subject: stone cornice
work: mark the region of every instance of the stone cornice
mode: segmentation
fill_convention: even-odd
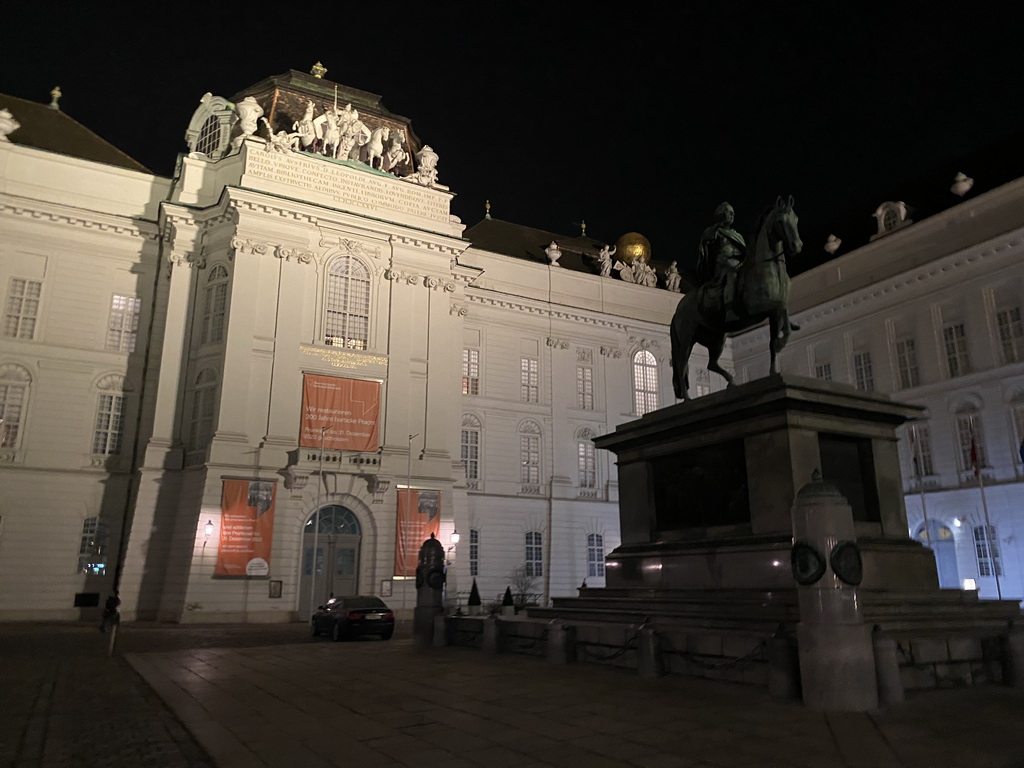
[[[44,221],[55,224],[68,225],[94,231],[118,235],[124,235],[155,241],[158,237],[156,223],[145,222],[143,227],[141,221],[89,211],[75,210],[74,213],[42,204],[32,206],[5,204],[0,207],[0,214],[16,216]]]
[[[467,301],[503,309],[508,309],[529,314],[584,323],[612,329],[619,331],[626,331],[627,327],[625,324],[565,310],[548,309],[547,307],[533,305],[520,301],[473,295],[466,295]]]

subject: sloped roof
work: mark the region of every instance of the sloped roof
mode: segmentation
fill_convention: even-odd
[[[7,137],[13,143],[140,172],[151,173],[147,168],[63,112],[43,104],[22,99],[0,93],[0,108],[6,108],[20,124],[19,128]]]

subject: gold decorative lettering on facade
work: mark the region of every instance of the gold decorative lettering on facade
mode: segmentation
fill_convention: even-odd
[[[366,354],[360,354],[340,349],[304,345],[299,348],[303,354],[316,357],[333,367],[355,369],[364,368],[368,366],[388,366],[388,357]]]
[[[246,157],[245,175],[252,179],[262,179],[303,189],[327,198],[333,206],[348,209],[354,208],[377,215],[384,209],[413,215],[444,223],[450,222],[449,197],[390,177],[379,176],[369,171],[360,171],[318,159],[299,156],[251,152]]]

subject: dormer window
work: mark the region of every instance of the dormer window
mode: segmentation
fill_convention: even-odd
[[[222,97],[214,96],[207,92],[202,98],[190,121],[185,137],[190,153],[195,153],[207,159],[214,160],[220,159],[226,152],[230,143],[230,134],[235,115],[233,104]]]
[[[908,217],[908,209],[905,203],[898,201],[887,201],[878,207],[873,214],[877,221],[878,231],[871,239],[886,235],[906,225],[913,223]]]

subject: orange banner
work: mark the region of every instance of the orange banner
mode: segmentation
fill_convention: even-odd
[[[423,543],[433,533],[435,537],[439,537],[440,529],[440,491],[399,489],[398,496],[395,565],[395,576],[415,576],[419,551]]]
[[[378,448],[378,428],[381,384],[377,382],[310,374],[305,374],[303,384],[303,398],[299,444],[304,447],[320,447],[322,435],[324,449],[376,452]]]
[[[223,480],[222,511],[218,552],[214,574],[224,576],[269,576],[276,496],[276,481],[227,480]]]

